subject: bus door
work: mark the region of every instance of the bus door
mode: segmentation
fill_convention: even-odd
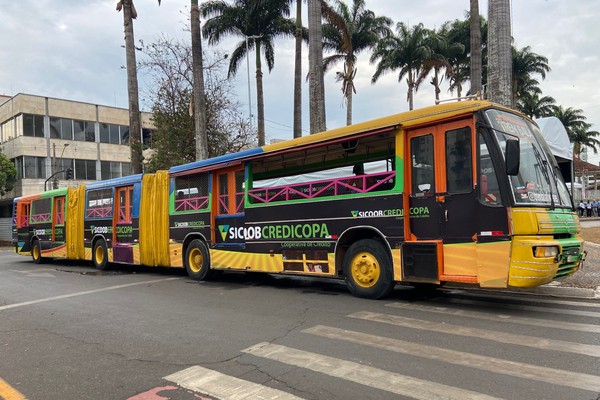
[[[13,232],[13,239],[15,242],[15,251],[18,253],[27,253],[31,251],[31,235],[30,226],[31,202],[20,201],[15,204],[13,222],[15,229]]]
[[[53,199],[52,233],[52,241],[56,243],[64,243],[66,234],[65,229],[65,196],[58,196]]]
[[[408,211],[405,208],[405,220],[409,234],[403,248],[403,278],[410,281],[438,283],[443,272],[444,258],[441,244],[474,242],[476,235],[476,197],[473,180],[473,148],[474,138],[471,119],[414,130],[408,133],[409,165]]]
[[[132,221],[133,197],[133,186],[117,187],[115,193],[113,220],[113,258],[114,262],[125,263],[134,263],[133,250],[133,225]]]
[[[228,170],[219,171],[213,174],[213,189],[212,193],[213,197],[213,218],[212,241],[213,245],[217,247],[224,247],[245,248],[245,235],[244,192],[244,184],[245,172],[242,165]]]

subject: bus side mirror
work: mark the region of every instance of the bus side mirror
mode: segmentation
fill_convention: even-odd
[[[506,139],[505,158],[505,163],[506,171],[507,175],[514,176],[519,173],[520,159],[520,144],[518,140],[512,139]]]

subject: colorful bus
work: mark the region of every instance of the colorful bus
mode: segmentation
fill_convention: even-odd
[[[185,268],[190,277],[199,280],[214,278],[223,271],[243,271],[342,278],[355,296],[378,299],[390,293],[396,283],[437,286],[453,281],[487,288],[534,287],[575,273],[584,259],[579,221],[555,160],[534,122],[512,110],[479,99],[442,104],[188,164],[150,174],[136,175],[15,199],[14,251],[31,255],[36,263],[47,257],[90,260],[101,270],[114,263]]]

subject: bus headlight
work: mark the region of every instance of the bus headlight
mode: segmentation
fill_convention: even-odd
[[[559,250],[558,246],[535,246],[534,245],[533,250],[534,257],[539,258],[557,257]]]

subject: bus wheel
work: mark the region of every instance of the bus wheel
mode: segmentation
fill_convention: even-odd
[[[352,244],[348,249],[344,257],[344,272],[346,284],[352,294],[358,297],[374,299],[379,299],[389,294],[392,290],[394,286],[391,265],[391,260],[384,248],[378,241],[371,239],[363,239]]]
[[[213,275],[210,266],[210,258],[208,250],[205,244],[202,240],[196,239],[191,242],[187,248],[185,258],[185,267],[189,277],[195,280],[209,280]]]
[[[99,270],[106,270],[108,267],[108,254],[107,247],[105,241],[101,239],[95,242],[93,248],[92,253],[92,257],[95,268]]]
[[[39,240],[34,240],[32,247],[31,253],[33,261],[35,264],[39,264],[44,262],[44,258],[42,256],[41,248]]]

